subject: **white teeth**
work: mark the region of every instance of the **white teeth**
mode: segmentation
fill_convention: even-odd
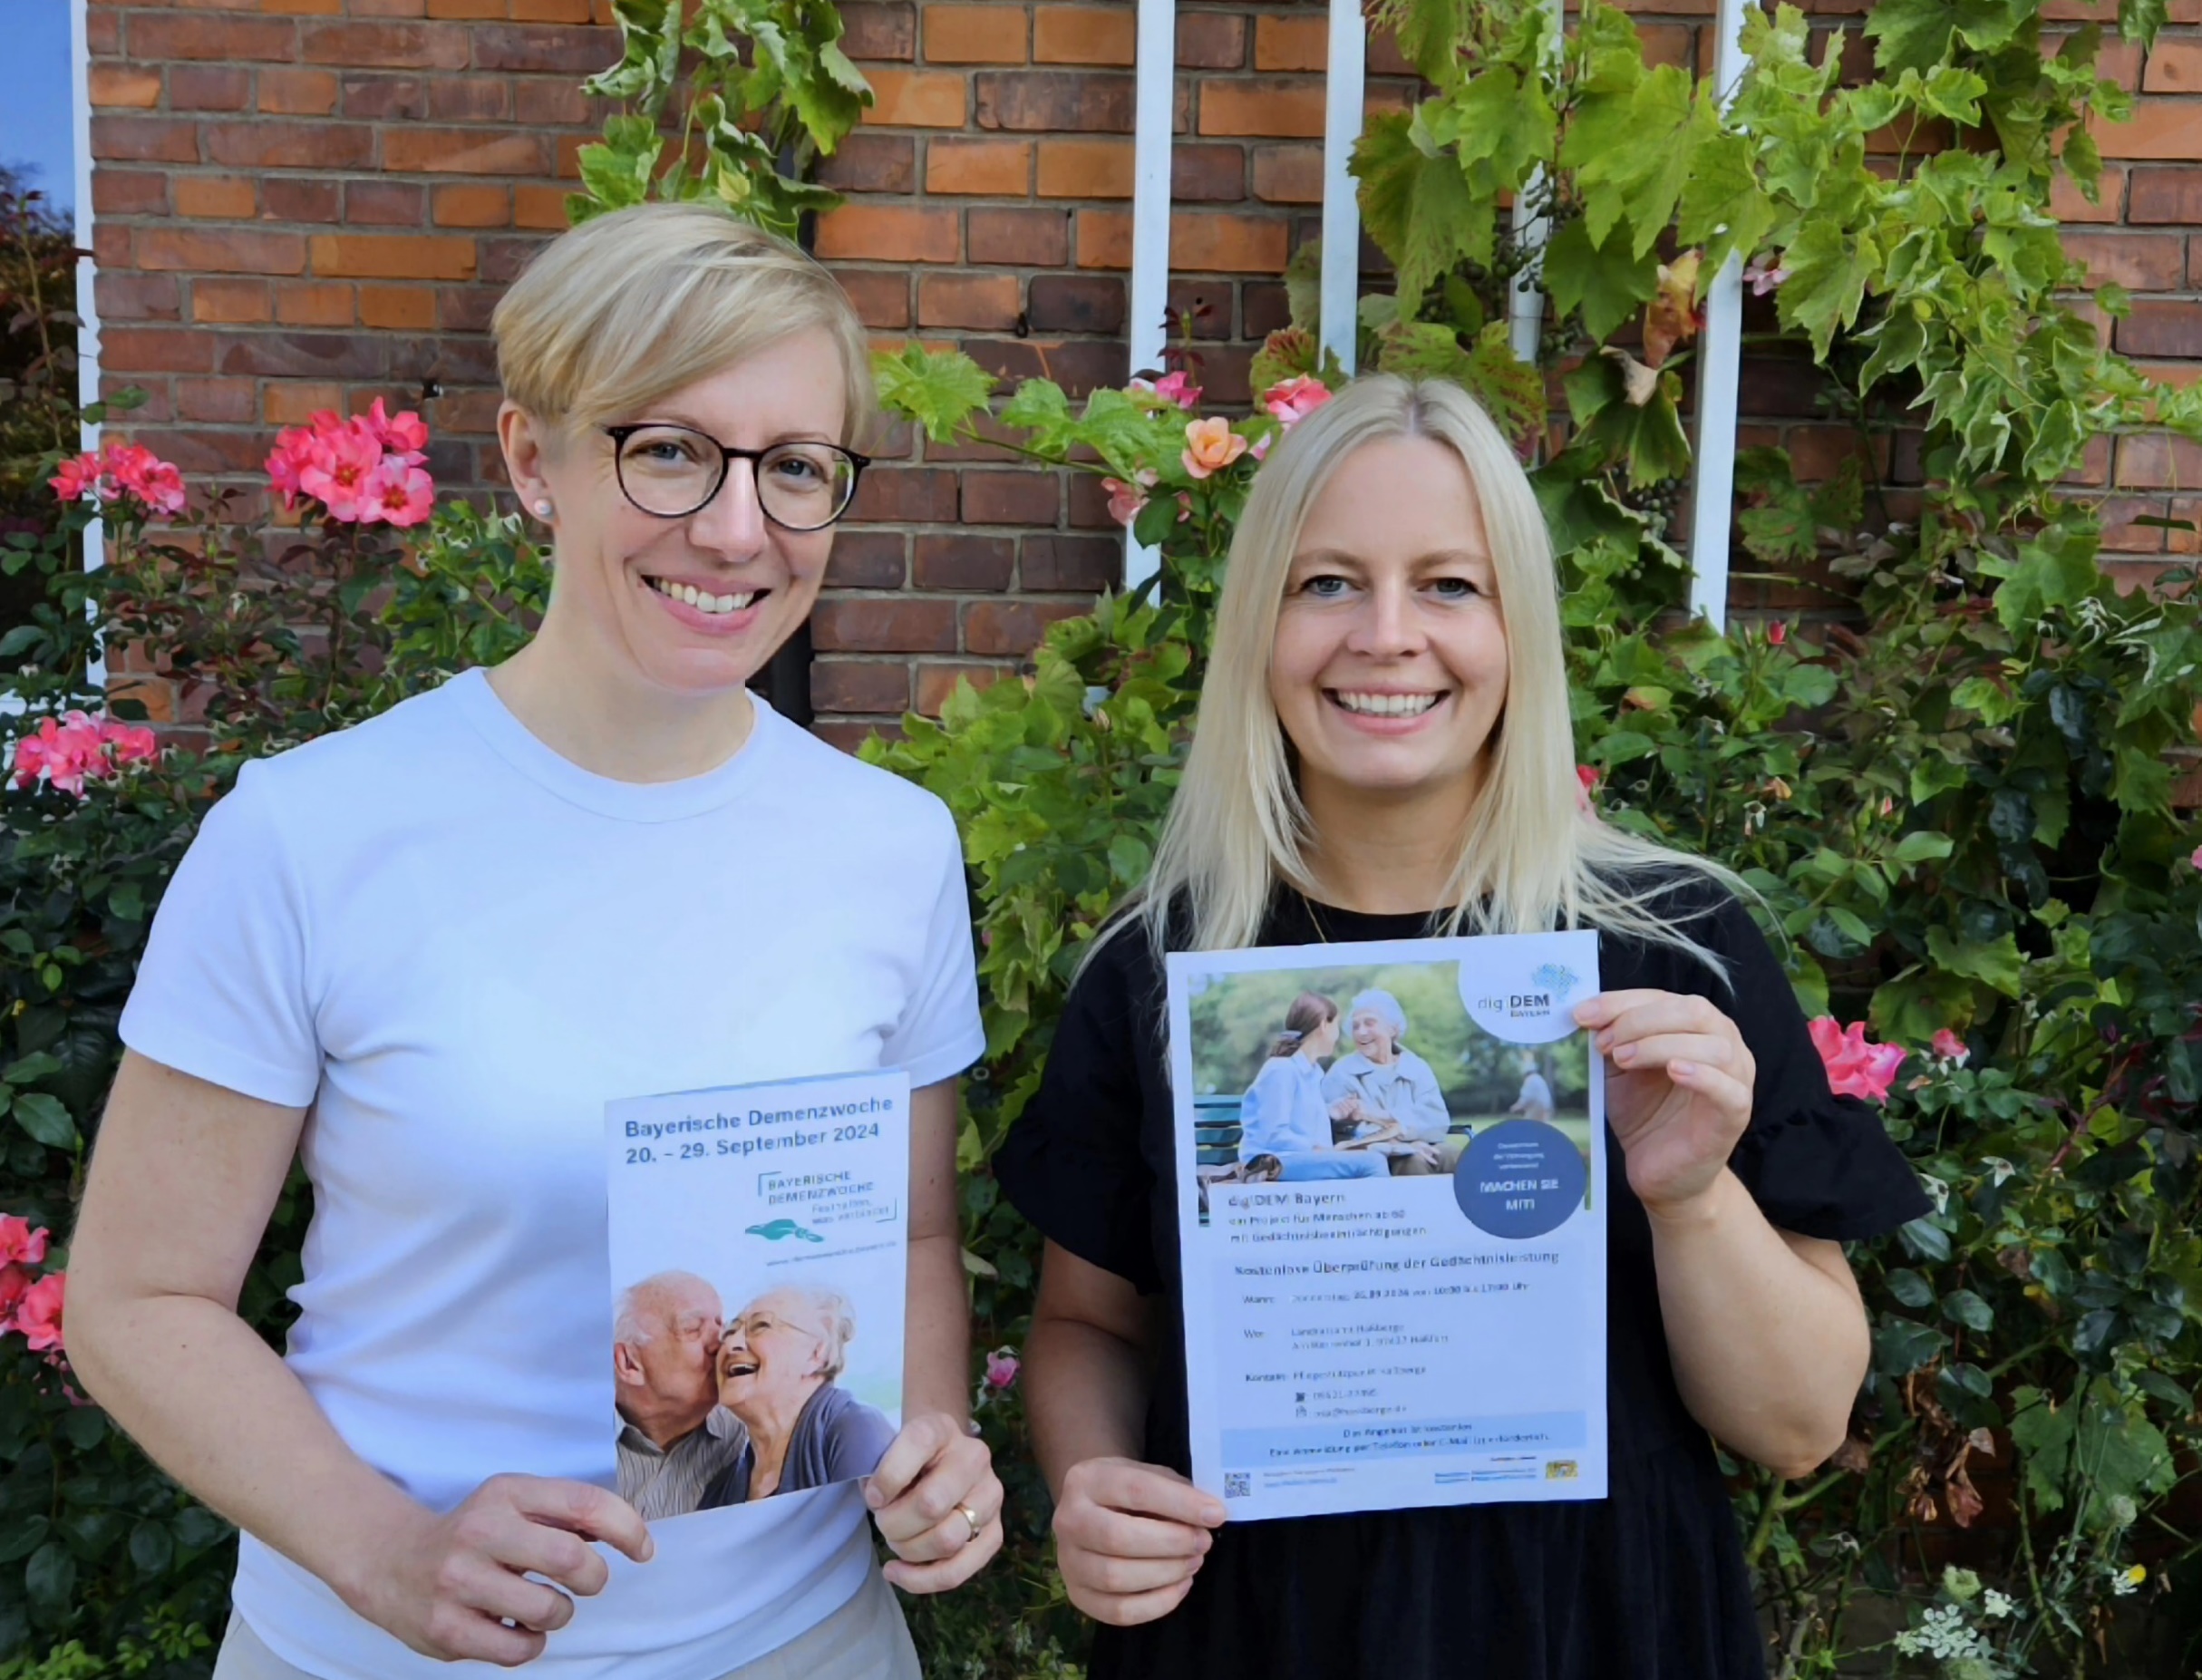
[[[1406,717],[1419,715],[1434,707],[1442,696],[1435,694],[1404,694],[1337,691],[1334,697],[1344,709],[1361,714],[1375,716]]]
[[[725,614],[746,608],[755,598],[755,591],[714,595],[698,590],[694,586],[652,578],[646,580],[655,590],[707,614]]]

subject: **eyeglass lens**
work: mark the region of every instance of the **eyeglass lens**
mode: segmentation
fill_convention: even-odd
[[[617,465],[622,488],[639,509],[662,517],[684,517],[710,502],[730,465],[716,441],[683,426],[647,426],[628,435],[618,450]],[[853,461],[836,446],[798,441],[772,447],[755,464],[757,490],[763,511],[777,523],[796,530],[816,529],[830,523],[844,511],[853,494],[857,471]]]

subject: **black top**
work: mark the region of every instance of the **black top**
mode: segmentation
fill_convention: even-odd
[[[1669,1366],[1647,1218],[1608,1133],[1609,1496],[1602,1501],[1475,1505],[1225,1524],[1183,1604],[1159,1622],[1097,1633],[1091,1680],[1757,1680],[1764,1665],[1739,1538],[1708,1435],[1685,1409]],[[1145,1457],[1189,1471],[1171,1106],[1166,1073],[1163,970],[1136,926],[1107,943],[1073,986],[1038,1091],[998,1151],[994,1169],[1006,1196],[1048,1238],[1161,1299]],[[1602,936],[1599,970],[1605,990],[1646,987],[1708,996],[1733,1019],[1757,1063],[1753,1118],[1730,1163],[1772,1224],[1798,1234],[1846,1240],[1881,1234],[1928,1210],[1916,1175],[1866,1103],[1833,1095],[1787,978],[1744,908],[1712,888],[1690,884],[1671,895],[1692,937],[1728,961],[1732,986],[1686,950]],[[1429,918],[1320,910],[1320,933],[1301,900],[1286,896],[1262,931],[1261,946],[1418,937],[1431,932]]]

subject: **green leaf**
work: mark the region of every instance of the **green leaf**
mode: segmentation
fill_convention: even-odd
[[[174,1559],[173,1539],[166,1526],[158,1520],[141,1520],[132,1529],[129,1540],[129,1552],[132,1563],[144,1578],[156,1578],[167,1572]]]
[[[1953,853],[1955,843],[1949,835],[1926,830],[1915,830],[1903,836],[1894,850],[1894,857],[1898,863],[1908,866],[1946,859]]]
[[[53,1148],[68,1148],[77,1141],[78,1133],[69,1112],[59,1100],[48,1094],[33,1092],[19,1094],[15,1100],[12,1112],[15,1120],[24,1131],[39,1142]]]
[[[2071,606],[2096,593],[2102,581],[2096,561],[2099,532],[2061,526],[2044,530],[2036,539],[2021,544],[2018,563],[1995,590],[1996,615],[2006,629],[2016,633],[2036,625],[2053,609]]]
[[[1846,228],[1830,217],[1809,220],[1784,252],[1783,261],[1791,273],[1778,293],[1779,316],[1784,325],[1809,334],[1816,359],[1826,362],[1835,333],[1855,324],[1868,283],[1874,276],[1881,255],[1870,233]]]
[[[32,1605],[50,1617],[58,1617],[72,1607],[77,1578],[76,1562],[65,1546],[58,1540],[48,1540],[31,1555],[24,1570],[24,1588]]]
[[[1560,147],[1559,162],[1576,169],[1576,182],[1584,196],[1584,219],[1593,240],[1603,245],[1624,221],[1632,229],[1631,251],[1640,258],[1650,252],[1666,228],[1692,174],[1699,146],[1718,131],[1719,118],[1710,99],[1693,100],[1690,76],[1675,65],[1661,65],[1644,76],[1625,101],[1586,96]]]
[[[1947,1345],[1948,1337],[1936,1328],[1886,1314],[1873,1330],[1873,1366],[1881,1374],[1895,1378],[1906,1375],[1931,1362]]]
[[[986,407],[995,378],[961,351],[928,351],[919,345],[908,345],[897,353],[877,352],[873,359],[875,378],[883,407],[919,424],[934,442],[949,442],[973,413]]]
[[[1417,144],[1409,117],[1392,112],[1371,118],[1353,151],[1350,172],[1363,184],[1359,195],[1364,228],[1397,267],[1399,293],[1415,310],[1435,279],[1462,258],[1488,265],[1492,258],[1495,230],[1490,200],[1477,197],[1454,155],[1427,151]]]
[[[1899,1268],[1887,1273],[1886,1280],[1891,1294],[1904,1306],[1916,1309],[1931,1306],[1935,1297],[1932,1287],[1919,1273],[1907,1268]]]
[[[1716,275],[1731,254],[1747,259],[1756,254],[1774,225],[1778,212],[1752,165],[1750,142],[1739,134],[1721,132],[1702,137],[1679,200],[1676,240],[1681,247],[1701,246],[1705,250],[1702,275]]]
[[[2014,1391],[2008,1431],[2024,1462],[2024,1486],[2041,1512],[2057,1511],[2064,1504],[2063,1485],[2075,1427],[2072,1407],[2056,1408],[2038,1388],[2023,1387]]]
[[[1993,1328],[1994,1318],[1993,1308],[1975,1292],[1960,1288],[1943,1296],[1941,1310],[1945,1318],[1979,1333],[1986,1333]]]
[[[1543,282],[1561,316],[1579,310],[1586,333],[1601,344],[1656,294],[1658,264],[1649,256],[1634,256],[1624,242],[1609,247],[1593,242],[1585,220],[1577,218],[1563,226],[1546,247],[1543,258]]]
[[[1930,958],[1940,969],[1978,981],[2008,996],[2020,996],[2025,966],[2013,934],[2008,931],[1990,942],[1964,941],[1939,926],[1926,931],[1926,944]]]

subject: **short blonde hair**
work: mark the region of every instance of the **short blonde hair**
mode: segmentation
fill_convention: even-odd
[[[673,392],[751,356],[793,334],[819,327],[834,338],[844,368],[844,443],[859,440],[877,409],[865,330],[846,294],[827,270],[791,243],[706,204],[651,203],[603,215],[565,233],[544,248],[501,299],[491,318],[500,377],[508,399],[538,420],[560,427],[589,427],[633,417]]]
[[[1158,951],[1187,914],[1192,949],[1237,948],[1254,944],[1279,887],[1314,896],[1317,888],[1306,858],[1311,822],[1295,782],[1290,748],[1271,699],[1268,673],[1286,578],[1308,514],[1344,460],[1366,443],[1398,437],[1431,438],[1454,452],[1470,481],[1489,540],[1509,662],[1505,701],[1489,745],[1482,790],[1460,834],[1442,903],[1445,933],[1531,932],[1587,925],[1708,955],[1663,911],[1667,892],[1688,879],[1746,890],[1728,869],[1580,816],[1556,567],[1541,511],[1521,465],[1498,427],[1465,391],[1447,382],[1380,374],[1362,378],[1295,427],[1256,475],[1231,546],[1194,735],[1148,879],[1133,900]]]

